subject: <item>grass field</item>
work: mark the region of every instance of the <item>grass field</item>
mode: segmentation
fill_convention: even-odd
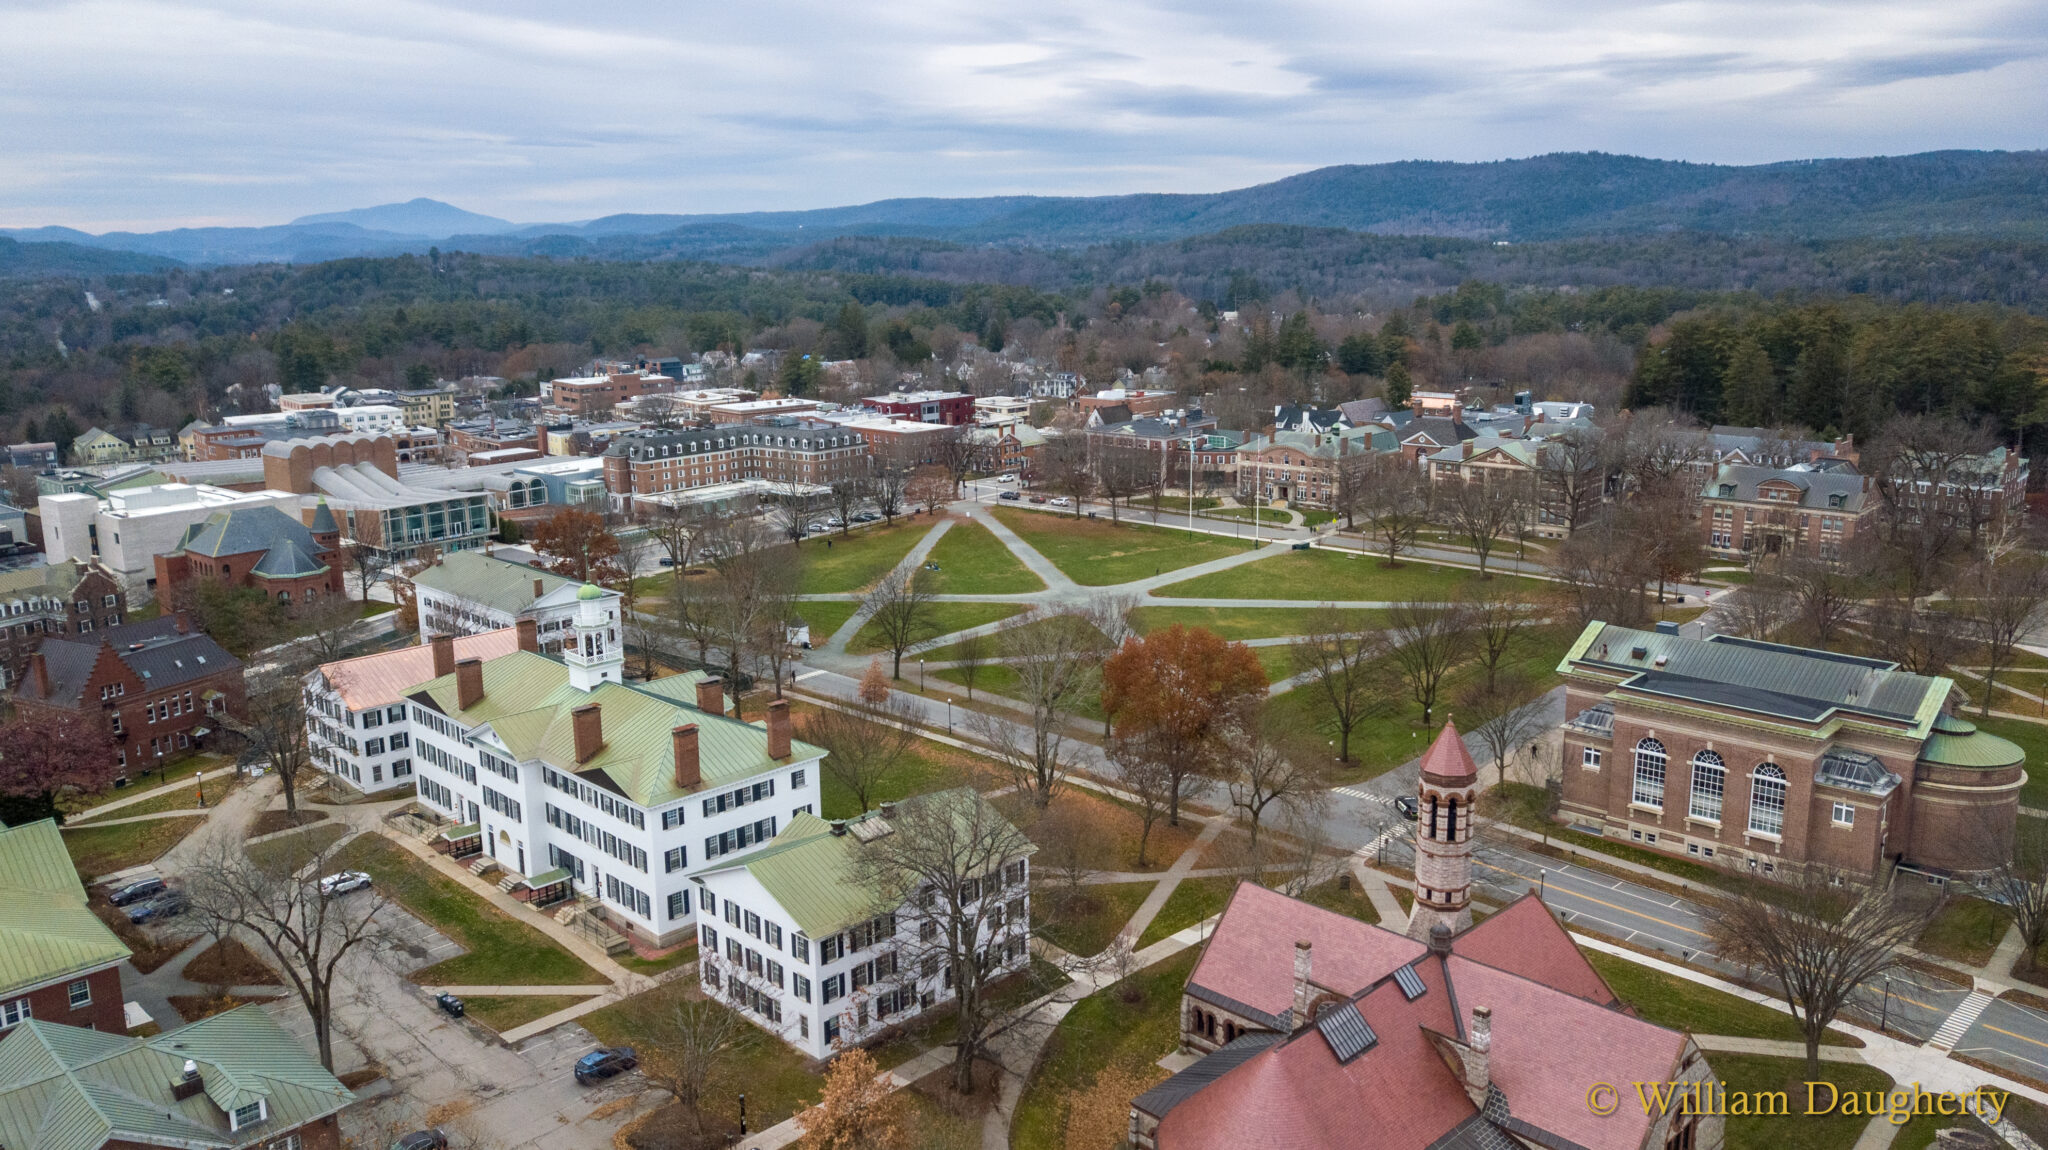
[[[2006,931],[2007,921],[1994,904],[1979,898],[1965,896],[1950,899],[1920,935],[1917,946],[1922,950],[1969,965],[1978,966],[1988,962]]]
[[[798,614],[810,628],[813,647],[822,647],[832,636],[858,609],[860,605],[857,601],[824,600],[799,602],[796,609]]]
[[[207,753],[190,753],[170,763],[160,772],[154,769],[131,776],[130,785],[88,795],[67,794],[58,799],[57,804],[69,817],[82,818],[85,811],[114,800],[124,798],[180,780],[190,780],[197,771],[204,770],[210,779],[233,764],[231,757]],[[186,791],[186,798],[191,797],[191,791]]]
[[[975,678],[974,691],[976,696],[989,693],[1016,698],[1021,694],[1018,677],[1012,668],[995,662],[979,667]],[[938,682],[949,683],[959,687],[959,697],[965,699],[967,690],[965,673],[957,669],[936,670],[929,671],[929,677],[933,682],[933,692],[939,691]],[[1098,722],[1104,717],[1097,697],[1081,700],[1074,708],[1075,717]],[[905,659],[905,679],[915,682],[915,672],[910,658]]]
[[[1602,952],[1587,950],[1583,954],[1621,999],[1635,1008],[1645,1020],[1670,1028],[1695,1033],[1787,1041],[1804,1041],[1793,1016]],[[1824,1045],[1861,1046],[1853,1037],[1831,1030],[1824,1040]]]
[[[2048,725],[1995,717],[1981,719],[1972,713],[1964,716],[1983,730],[2014,742],[2024,750],[2029,764],[2048,762]],[[2020,804],[2036,808],[2048,808],[2048,770],[2030,770],[2028,779],[2020,791]]]
[[[1029,570],[985,527],[974,521],[956,522],[933,548],[928,558],[941,568],[936,574],[937,591],[947,594],[1005,594],[1034,592],[1045,589],[1044,581]]]
[[[973,780],[973,757],[939,744],[917,739],[901,767],[886,777],[870,796],[871,804],[961,785]],[[820,817],[829,819],[850,818],[861,813],[860,805],[851,792],[825,765],[817,771],[821,788]],[[801,716],[796,723],[799,737],[806,737]]]
[[[1196,840],[1195,823],[1169,827],[1162,817],[1153,827],[1147,845],[1146,861],[1141,865],[1136,855],[1143,821],[1135,808],[1118,800],[1070,786],[1056,795],[1048,813],[1073,816],[1088,827],[1102,854],[1092,869],[1147,873],[1167,870]],[[1041,823],[1021,796],[1013,794],[994,797],[993,803],[1031,838],[1043,846],[1053,845],[1048,829],[1057,827],[1058,819]],[[1042,854],[1036,865],[1050,869],[1052,863]]]
[[[1001,621],[1025,610],[1025,605],[1001,603],[937,602],[929,605],[927,617],[930,621],[929,636],[934,638]],[[887,651],[886,641],[879,626],[870,621],[848,643],[848,653],[857,655]]]
[[[1708,1059],[1731,1093],[1784,1092],[1788,1104],[1789,1116],[1730,1116],[1726,1119],[1725,1144],[1730,1148],[1770,1148],[1774,1150],[1851,1150],[1871,1119],[1866,1114],[1806,1114],[1808,1091],[1805,1060],[1717,1052]],[[1866,1064],[1821,1063],[1821,1080],[1832,1083],[1841,1093],[1888,1090],[1894,1081],[1882,1071]],[[1829,1092],[1817,1090],[1819,1106],[1826,1106]]]
[[[1220,912],[1238,880],[1230,877],[1185,878],[1167,898],[1159,913],[1138,940],[1137,948],[1141,949]]]
[[[66,826],[85,826],[101,820],[120,819],[163,812],[198,809],[198,784],[189,784],[166,794],[110,810],[96,808],[73,816]],[[203,783],[207,805],[215,805],[238,789],[245,780],[241,775],[224,771],[216,778],[209,778]]]
[[[466,1016],[475,1019],[495,1031],[505,1031],[579,1004],[588,1000],[588,996],[566,995],[510,995],[506,996],[475,996],[463,998]]]
[[[1135,1001],[1125,1001],[1123,983],[1082,1000],[1062,1019],[1048,1041],[1042,1059],[1019,1100],[1010,1132],[1012,1150],[1062,1150],[1066,1145],[1067,1100],[1107,1069],[1116,1069],[1149,1086],[1167,1075],[1153,1063],[1178,1047],[1181,991],[1201,950],[1191,949],[1139,972],[1127,979]]]
[[[1075,955],[1085,957],[1100,953],[1116,936],[1157,883],[1146,882],[1083,885],[1078,893],[1063,898],[1065,892],[1041,893],[1031,900],[1033,928],[1049,941]]]
[[[1475,572],[1406,560],[1400,568],[1385,568],[1377,557],[1328,550],[1287,551],[1227,570],[1168,585],[1152,592],[1158,596],[1241,599],[1290,599],[1316,601],[1449,601],[1481,582]],[[1497,576],[1489,583],[1527,591],[1533,599],[1542,588],[1541,582],[1510,576]]]
[[[751,1025],[742,1025],[740,1046],[721,1061],[721,1076],[726,1082],[739,1084],[746,1094],[750,1129],[765,1130],[796,1113],[819,1097],[821,1079],[795,1050]],[[671,1015],[678,1001],[697,992],[697,980],[682,978],[584,1015],[579,1022],[605,1045],[637,1045],[645,1050],[657,1044],[658,1027]],[[731,1123],[738,1119],[735,1092],[721,1091],[707,1103],[707,1111]]]
[[[1298,636],[1307,631],[1320,609],[1316,607],[1247,607],[1243,608],[1144,606],[1134,610],[1130,617],[1133,626],[1142,633],[1176,625],[1205,628],[1228,640]],[[1355,629],[1373,629],[1386,627],[1387,612],[1381,610],[1363,609],[1341,609],[1335,612],[1343,627]]]
[[[960,657],[959,643],[955,643],[919,653],[925,658],[934,663],[953,660]],[[1070,617],[1066,617],[1066,621],[1055,622],[1056,617],[1017,624],[1020,629],[1030,627],[1073,625]],[[992,646],[988,654],[992,660],[996,654]]]
[[[348,833],[349,828],[332,823],[320,823],[300,832],[271,839],[248,846],[245,851],[253,861],[267,868],[291,871],[299,869],[316,856],[326,851]]]
[[[1164,528],[1067,517],[1012,508],[995,508],[993,514],[1078,584],[1092,586],[1119,584],[1244,552],[1247,544]]]
[[[844,537],[835,535],[810,539],[795,549],[801,563],[800,592],[806,594],[863,591],[892,569],[931,528],[934,521],[919,516],[890,527],[860,529]]]
[[[77,829],[66,828],[61,832],[65,845],[76,868],[87,880],[151,862],[182,840],[204,821],[203,815],[148,820],[143,822],[103,826],[88,825]]]
[[[1370,923],[1381,922],[1378,911],[1357,882],[1353,881],[1347,890],[1339,886],[1338,880],[1333,879],[1303,891],[1302,899],[1325,909]]]
[[[409,977],[420,984],[517,985],[593,985],[607,981],[581,960],[532,927],[492,907],[477,895],[377,835],[362,835],[334,854],[336,868],[360,869],[371,874],[379,890],[463,946],[470,952],[412,973]]]

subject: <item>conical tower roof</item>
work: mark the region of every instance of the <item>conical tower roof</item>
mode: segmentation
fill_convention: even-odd
[[[1454,723],[1447,721],[1434,741],[1422,757],[1420,764],[1422,774],[1453,782],[1460,782],[1477,779],[1477,767]]]

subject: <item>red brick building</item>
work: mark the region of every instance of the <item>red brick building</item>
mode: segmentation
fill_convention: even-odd
[[[608,413],[619,403],[642,395],[673,392],[677,382],[666,376],[634,371],[609,373],[605,375],[556,379],[550,383],[548,402],[551,407],[571,415],[587,417]]]
[[[118,765],[136,773],[179,751],[200,745],[219,728],[220,712],[240,717],[247,713],[242,663],[209,637],[193,629],[184,614],[120,626],[69,639],[49,638],[32,658],[13,698],[25,718],[42,712],[81,715],[100,726],[114,748]]]
[[[55,564],[0,573],[0,687],[8,687],[19,681],[29,659],[49,635],[84,634],[123,623],[126,613],[125,593],[119,581],[102,566],[67,561]]]
[[[896,392],[865,397],[860,401],[863,405],[898,419],[952,426],[973,424],[974,420],[974,397],[966,393],[928,390],[913,392]]]
[[[0,922],[9,936],[6,961],[0,969],[0,1036],[32,1018],[120,1034],[125,1028],[119,965],[131,955],[129,949],[88,907],[86,894],[53,819],[0,828]]]
[[[1567,653],[1561,817],[1613,838],[1703,863],[1765,876],[1811,864],[1878,880],[1895,864],[1939,874],[1977,870],[2009,851],[2025,774],[2024,750],[1951,713],[1961,696],[1951,679],[1911,674],[1883,660],[1717,635],[1704,640],[1681,638],[1674,625],[1648,632],[1594,622]]]
[[[306,604],[323,597],[345,595],[339,525],[324,499],[302,511],[302,522],[270,505],[224,510],[189,528],[182,543],[171,553],[155,557],[157,601],[165,612],[176,611],[196,584],[205,583],[256,589],[286,605]]]

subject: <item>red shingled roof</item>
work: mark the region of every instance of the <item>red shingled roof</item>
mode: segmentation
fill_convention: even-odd
[[[432,646],[420,644],[324,664],[320,669],[350,710],[398,702],[411,690],[434,678]],[[454,639],[453,649],[456,660],[475,658],[487,661],[518,650],[517,629],[508,627]]]
[[[1439,734],[1419,761],[1422,774],[1451,779],[1477,778],[1477,767],[1453,722],[1446,721]]]
[[[1462,957],[1528,977],[1556,989],[1605,1006],[1616,1003],[1616,996],[1587,960],[1547,906],[1532,894],[1526,894],[1454,939],[1454,952]]]
[[[1427,952],[1426,945],[1401,935],[1288,897],[1250,882],[1238,884],[1189,983],[1276,1017],[1288,1011],[1294,1000],[1294,941],[1305,939],[1312,944],[1311,982],[1349,996]]]

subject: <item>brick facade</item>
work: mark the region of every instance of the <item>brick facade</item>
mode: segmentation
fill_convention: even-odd
[[[27,669],[28,661],[48,636],[80,635],[124,623],[127,611],[125,591],[112,574],[99,566],[67,563],[19,572],[25,577],[47,572],[53,580],[40,583],[22,581],[0,590],[0,687],[12,687]],[[66,573],[75,573],[76,579],[61,577]]]
[[[162,759],[198,745],[221,728],[217,714],[247,715],[247,703],[242,664],[204,635],[195,633],[182,613],[174,618],[114,628],[85,637],[97,643],[51,640],[33,658],[15,694],[16,708],[30,720],[39,714],[82,714],[104,732],[120,766],[131,772],[145,771]]]
[[[15,990],[0,995],[0,1020],[20,1018],[20,1005],[25,999],[28,1009],[27,1017],[116,1034],[126,1033],[123,999],[118,966],[111,965],[98,970],[65,976],[25,991]],[[73,1004],[82,996],[84,1001]]]

